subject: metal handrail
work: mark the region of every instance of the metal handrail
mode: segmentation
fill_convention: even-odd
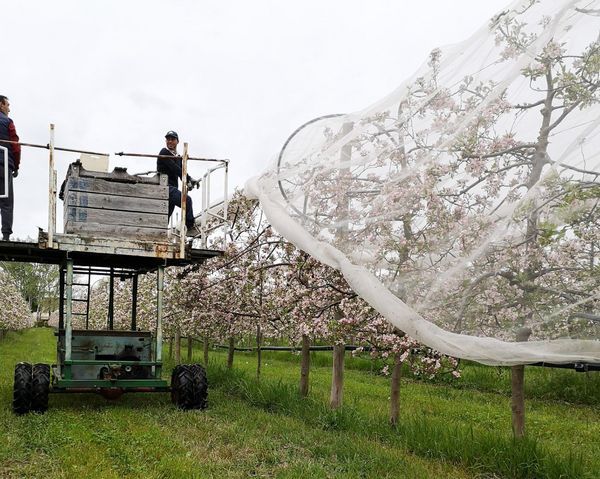
[[[167,159],[171,159],[174,157],[171,155],[157,155],[132,153],[116,152],[113,154],[116,156],[138,157],[145,158],[156,158]],[[213,162],[226,163],[230,161],[227,159],[202,158],[192,157],[188,157],[188,160],[197,161]]]

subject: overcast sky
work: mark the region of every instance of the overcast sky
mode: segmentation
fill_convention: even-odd
[[[352,112],[366,107],[394,89],[425,61],[430,49],[464,40],[507,4],[509,0],[392,0],[271,0],[220,1],[180,0],[25,1],[2,2],[2,70],[0,74],[0,94],[10,97],[12,117],[23,142],[48,144],[50,122],[56,125],[56,146],[112,153],[124,151],[155,154],[163,147],[166,130],[178,130],[181,142],[189,142],[191,156],[230,158],[231,187],[243,186],[244,181],[267,167],[292,131],[304,122],[323,114]],[[47,229],[47,150],[23,149],[20,176],[16,179],[14,237],[37,236],[37,226]],[[111,157],[111,166],[127,166],[131,173],[155,169],[155,160],[127,160]],[[79,156],[62,153],[57,158],[59,186],[68,164]],[[194,165],[193,176],[199,176],[199,167]]]

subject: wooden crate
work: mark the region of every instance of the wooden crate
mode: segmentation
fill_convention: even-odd
[[[70,165],[64,185],[64,233],[92,238],[117,238],[154,241],[168,241],[168,179],[166,175],[156,175],[152,177],[130,176],[124,168],[116,168],[110,173],[85,170],[79,161]]]

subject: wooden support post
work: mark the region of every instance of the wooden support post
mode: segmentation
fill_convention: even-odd
[[[207,334],[204,338],[203,345],[203,352],[204,366],[206,367],[208,366],[209,358],[209,338]]]
[[[515,438],[523,438],[525,435],[525,406],[524,383],[524,377],[525,369],[524,365],[520,365],[511,367],[511,399],[512,425],[513,433]],[[532,332],[531,329],[523,327],[517,333],[517,342],[527,341]]]
[[[342,406],[343,398],[344,361],[345,357],[345,344],[335,344],[333,351],[333,362],[332,379],[330,399],[330,406],[332,409],[336,409]]]
[[[308,397],[309,385],[310,359],[310,340],[308,335],[303,335],[302,338],[301,368],[300,382],[299,389],[299,393],[301,397]]]
[[[227,359],[227,368],[230,369],[233,367],[234,354],[235,350],[235,339],[233,336],[229,338],[228,358]]]
[[[187,339],[187,359],[188,363],[192,363],[193,357],[193,340],[192,336],[188,334]]]
[[[256,374],[257,380],[260,380],[261,366],[262,362],[261,337],[261,329],[260,324],[257,324],[256,341],[257,361],[257,365]]]
[[[179,329],[178,327],[175,333],[175,356],[176,364],[181,364],[181,333]]]
[[[401,355],[400,353],[396,353],[394,357],[394,365],[392,373],[391,382],[390,409],[390,417],[389,421],[392,426],[398,425],[400,406],[400,382],[402,366]]]
[[[512,428],[514,437],[521,438],[525,436],[525,412],[524,389],[524,366],[521,365],[511,367],[511,400],[512,422]]]

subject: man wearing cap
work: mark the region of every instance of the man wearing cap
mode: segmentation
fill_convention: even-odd
[[[2,219],[1,231],[3,241],[8,241],[12,232],[14,200],[13,189],[13,177],[17,177],[20,164],[21,150],[18,143],[19,139],[13,122],[8,116],[10,109],[9,99],[6,96],[0,95],[0,139],[15,143],[5,143],[0,140],[0,145],[8,149],[8,159],[4,158],[4,150],[0,150],[0,195],[5,194],[5,185],[6,179],[4,174],[5,168],[4,161],[8,160],[8,197],[4,198],[0,198],[0,211]]]
[[[173,158],[157,158],[157,172],[168,175],[169,193],[169,218],[174,210],[175,206],[181,206],[181,192],[178,188],[178,179],[182,179],[182,158],[177,154],[178,134],[174,131],[168,131],[165,136],[166,142],[166,148],[162,148],[159,154],[161,157],[166,156]],[[197,233],[194,222],[194,218],[192,200],[188,195],[186,200],[186,226],[188,235],[195,236]],[[198,183],[187,174],[187,181],[193,184]]]

